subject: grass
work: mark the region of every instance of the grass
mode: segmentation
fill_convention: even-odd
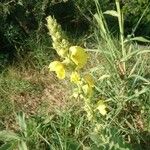
[[[147,105],[149,102],[149,81],[145,78],[148,73],[148,65],[147,65],[149,57],[145,56],[142,54],[138,54],[139,50],[138,47],[135,47],[135,43],[129,41],[126,45],[125,38],[123,34],[123,15],[120,10],[119,1],[116,2],[117,11],[113,13],[117,14],[119,24],[120,32],[120,39],[118,43],[111,35],[108,29],[107,24],[103,15],[100,8],[98,1],[95,1],[97,6],[98,12],[95,16],[96,20],[98,24],[98,30],[96,30],[96,35],[98,43],[98,48],[97,52],[101,55],[105,57],[106,59],[105,63],[101,63],[103,70],[101,69],[102,74],[108,76],[108,78],[100,80],[97,84],[97,89],[101,96],[107,99],[108,103],[110,107],[110,112],[107,117],[107,128],[111,128],[111,126],[115,126],[121,132],[124,137],[128,137],[128,139],[125,139],[126,142],[131,143],[133,150],[135,147],[134,142],[140,145],[140,143],[144,142],[148,143],[141,138],[141,132],[146,131],[148,135],[150,130],[146,127],[150,125],[148,119],[149,109],[146,109]],[[140,122],[143,122],[143,130],[142,127],[139,123],[137,117],[140,118]],[[142,121],[142,118],[144,118],[143,114],[145,114],[145,118],[147,118],[147,122]],[[106,13],[109,14],[114,15],[111,11]],[[102,38],[105,44],[100,42]],[[141,110],[144,108],[146,110]],[[147,54],[148,56],[149,49]]]
[[[13,149],[18,146],[21,149],[26,149],[27,146],[29,150],[30,149],[48,149],[53,148],[58,149],[61,147],[68,149],[70,147],[79,147],[77,138],[82,138],[84,132],[82,128],[82,135],[79,130],[82,126],[83,129],[82,121],[83,122],[82,116],[79,112],[75,111],[75,106],[68,107],[65,101],[63,102],[61,98],[56,95],[51,91],[58,92],[59,88],[62,88],[61,85],[55,85],[56,79],[48,79],[49,75],[42,75],[42,73],[38,74],[38,71],[34,75],[29,72],[21,72],[11,67],[8,71],[1,75],[1,84],[0,92],[4,99],[2,99],[0,107],[1,107],[0,115],[1,117],[1,131],[0,133],[1,149]],[[72,133],[76,135],[72,140]],[[53,84],[49,85],[50,81]],[[35,108],[34,105],[38,105]],[[6,131],[2,130],[6,128]],[[8,100],[6,99],[8,96]],[[77,117],[81,116],[81,118]]]
[[[95,118],[91,121],[89,121],[83,107],[84,107],[84,103],[79,99],[70,98],[72,85],[67,81],[59,81],[47,71],[47,66],[49,62],[55,55],[48,56],[52,53],[48,52],[50,43],[45,39],[42,38],[37,40],[32,39],[28,41],[26,47],[34,50],[28,53],[29,58],[25,57],[24,62],[20,56],[20,59],[23,63],[17,68],[12,66],[7,68],[0,76],[0,146],[0,150],[13,149],[25,150],[29,149],[38,150],[109,150],[129,149],[130,150],[148,150],[150,147],[149,143],[150,135],[150,101],[149,60],[149,54],[150,50],[146,48],[141,48],[134,39],[135,37],[128,39],[123,35],[124,28],[123,21],[123,15],[121,11],[119,2],[116,0],[117,11],[115,13],[119,14],[118,19],[120,31],[120,36],[117,38],[112,36],[109,30],[100,6],[97,0],[94,1],[97,7],[97,12],[94,16],[95,18],[94,22],[95,32],[94,38],[91,40],[92,42],[87,49],[91,57],[84,72],[92,72],[96,81],[95,85],[94,98],[104,100],[107,105],[107,115],[103,116],[96,112],[95,113]],[[78,45],[82,45],[81,40],[80,40]],[[137,40],[141,40],[141,38],[137,38]],[[105,13],[110,15],[110,12]],[[96,103],[93,98],[93,103]]]

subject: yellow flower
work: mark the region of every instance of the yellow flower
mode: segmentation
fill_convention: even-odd
[[[71,56],[71,60],[77,65],[77,69],[80,69],[81,68],[86,64],[88,56],[86,52],[84,51],[86,50],[79,46],[71,46],[69,49]]]
[[[49,35],[51,36],[53,42],[52,43],[54,49],[55,49],[59,56],[64,58],[67,57],[70,45],[68,40],[66,39],[64,39],[64,35],[60,25],[57,23],[56,19],[51,17],[52,16],[48,16],[47,19],[47,27],[49,31]]]
[[[71,82],[75,82],[73,83],[78,84],[80,81],[80,76],[78,72],[77,74],[76,70],[74,73],[73,71],[70,78]]]
[[[83,77],[84,79],[89,85],[89,86],[94,87],[94,79],[92,75],[88,74],[87,74]]]
[[[85,95],[89,97],[91,97],[93,95],[93,91],[92,87],[87,84],[86,84],[82,86],[82,89]]]
[[[49,71],[55,71],[55,73],[56,73],[58,78],[60,79],[64,79],[65,77],[65,69],[63,64],[59,61],[54,61],[52,62],[51,62],[48,68],[51,70]]]
[[[101,99],[98,103],[97,108],[96,108],[100,113],[101,114],[104,116],[107,114],[106,107],[106,106],[102,100]]]

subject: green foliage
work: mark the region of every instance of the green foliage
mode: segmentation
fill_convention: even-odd
[[[105,130],[94,133],[95,132],[91,133],[90,137],[97,147],[97,149],[110,150],[131,150],[131,145],[125,142],[125,141],[122,135],[121,136],[121,132],[120,134],[117,128],[116,130],[113,126],[112,128],[106,128]]]
[[[117,40],[110,34],[107,23],[100,6],[97,0],[95,0],[97,7],[97,14],[95,14],[95,18],[97,22],[97,29],[95,33],[96,38],[98,43],[99,43],[97,51],[106,59],[103,63],[102,61],[99,68],[98,66],[96,71],[92,73],[96,74],[97,71],[100,74],[102,79],[97,82],[97,89],[101,97],[105,97],[107,99],[110,106],[110,114],[108,114],[107,123],[106,128],[111,128],[111,126],[116,126],[119,131],[125,136],[129,136],[132,144],[132,140],[133,141],[141,146],[143,141],[140,135],[139,127],[140,127],[136,119],[137,116],[142,119],[144,113],[148,121],[145,122],[141,120],[143,122],[143,130],[146,130],[146,132],[149,132],[148,126],[149,126],[148,116],[149,112],[146,108],[149,101],[149,82],[147,79],[147,74],[149,74],[148,67],[149,50],[140,49],[140,53],[138,45],[136,48],[136,43],[131,40],[131,36],[129,39],[125,37],[124,32],[124,24],[123,15],[118,1],[116,0],[117,11],[114,14],[114,11],[110,11],[106,13],[104,13],[117,17],[119,25],[120,34]],[[145,42],[149,42],[147,39],[135,37],[133,39],[137,40],[141,40]],[[146,110],[143,113],[142,108]],[[144,54],[146,51],[147,57]],[[108,78],[103,78],[104,75]],[[135,146],[133,143],[133,148]],[[129,41],[126,43],[125,41]]]
[[[2,150],[2,148],[7,146],[8,148],[6,149],[13,149],[14,147],[20,149],[18,150],[22,150],[21,148],[21,147],[25,148],[23,150],[27,149],[33,149],[37,150],[42,149],[53,149],[51,150],[60,149],[70,149],[74,150],[78,149],[82,147],[82,137],[84,136],[86,129],[84,129],[84,124],[82,116],[79,119],[73,112],[73,110],[69,110],[65,112],[60,112],[57,114],[50,116],[51,115],[43,116],[35,116],[31,118],[27,119],[25,118],[24,113],[20,113],[16,116],[16,120],[19,127],[17,132],[7,131],[4,130],[0,132],[0,140],[4,142],[2,146],[0,147]],[[73,114],[75,115],[70,115]]]
[[[143,17],[139,27],[138,26],[138,30],[136,30],[136,34],[140,35],[140,34],[148,36],[150,35],[148,28],[149,28],[150,21],[150,17],[149,13],[150,9],[150,5],[148,0],[127,0],[125,1],[120,1],[121,3],[121,8],[124,12],[126,29],[125,34],[127,34],[131,33],[133,27],[136,25],[140,18],[142,13],[145,11],[146,7],[148,7],[148,8]],[[96,12],[96,8],[93,2],[94,1],[86,0],[81,2],[80,0],[76,0],[75,3],[77,7],[83,16],[91,22],[92,22],[91,15],[92,12],[93,14]],[[99,3],[103,12],[107,10],[114,10],[115,8],[115,2],[110,0],[104,0],[106,1],[98,0]],[[107,17],[106,19],[107,19],[109,27],[110,28],[113,30],[117,30],[111,26],[113,26],[117,27],[116,22],[111,19],[111,17]],[[77,9],[77,13],[78,15],[78,11]],[[77,16],[76,18],[78,18]]]
[[[145,15],[143,16],[142,21],[141,21],[139,26],[135,33],[137,34],[141,34],[144,35],[149,36],[150,33],[148,29],[150,24],[150,2],[147,0],[139,0],[135,1],[126,1],[123,7],[123,12],[124,10],[126,23],[128,33],[131,32],[132,28],[130,28],[136,25],[136,24],[139,20],[141,16],[141,15],[145,10],[146,9]]]
[[[70,34],[71,33],[74,37],[83,35],[86,31],[87,32],[90,26],[90,21],[92,24],[92,14],[96,13],[96,8],[94,3],[90,0],[82,0],[84,1],[76,0],[69,0],[65,1],[61,0],[57,1],[50,1],[46,0],[40,1],[36,0],[32,1],[28,0],[21,0],[17,1],[13,0],[12,1],[6,0],[0,1],[0,34],[1,42],[0,47],[1,51],[0,58],[1,63],[0,64],[1,69],[5,67],[9,62],[11,64],[10,60],[16,59],[21,61],[30,55],[25,55],[30,51],[37,58],[35,64],[33,63],[35,67],[39,61],[40,66],[45,64],[44,59],[49,59],[49,57],[43,55],[43,58],[39,59],[39,53],[45,54],[45,50],[38,48],[38,52],[33,51],[34,47],[28,47],[26,41],[33,41],[33,43],[37,43],[37,40],[47,37],[47,32],[45,28],[45,20],[46,16],[50,15],[54,15],[55,17],[62,26],[62,28]],[[126,29],[125,34],[129,34],[133,27],[137,22],[141,16],[142,12],[144,11],[148,4],[148,0],[140,1],[122,1],[122,8],[125,13],[125,21]],[[148,30],[150,19],[149,14],[149,10],[148,8],[142,19],[142,22],[134,34],[141,34],[149,35],[149,30]],[[103,11],[113,9],[115,9],[115,3],[109,0],[99,0],[99,2]],[[111,30],[118,30],[117,25],[112,18],[107,16],[108,25]],[[46,44],[41,42],[42,45],[50,46],[49,42]],[[35,60],[33,55],[31,59]]]
[[[26,143],[27,133],[27,129],[25,120],[25,116],[24,113],[21,113],[16,116],[17,122],[19,126],[20,131],[18,132],[20,133],[15,133],[11,131],[4,131],[6,130],[0,131],[0,141],[3,141],[4,142],[0,148],[1,149],[12,149],[12,150],[16,147],[18,147],[19,150],[28,150]]]
[[[22,96],[20,95],[25,95],[30,93],[30,95],[36,95],[42,90],[42,86],[37,84],[32,83],[24,79],[22,79],[20,75],[15,73],[14,72],[14,71],[10,69],[9,71],[6,71],[0,74],[0,130],[6,128],[4,127],[11,123],[12,122],[14,113],[14,111],[16,111],[24,109],[22,105],[21,107],[19,104],[19,100],[22,104],[23,102],[20,100]],[[16,101],[17,99],[17,103]]]
[[[40,65],[44,65],[43,59],[46,60],[50,59],[45,57],[44,55],[43,58],[39,59],[39,53],[44,54],[45,54],[45,52],[42,48],[38,47],[38,52],[35,52],[34,47],[28,44],[30,42],[37,43],[41,42],[41,38],[42,39],[46,38],[47,35],[45,31],[45,25],[43,20],[45,20],[47,6],[48,8],[51,4],[52,3],[46,0],[42,1],[36,1],[38,0],[33,1],[27,0],[16,1],[12,0],[12,1],[5,0],[0,3],[1,14],[0,12],[0,34],[1,42],[0,46],[1,52],[1,68],[4,68],[7,63],[12,64],[12,62],[16,61],[22,64],[28,60],[28,56],[30,60],[35,60],[35,56],[37,58],[35,62],[31,62],[30,64],[38,65],[36,61],[39,61],[39,66],[37,66],[38,69]],[[43,45],[49,46],[50,41],[49,43],[47,43],[43,42]],[[23,65],[27,65],[26,63]],[[30,55],[33,54],[32,56]]]
[[[131,1],[127,0],[124,4],[123,9],[124,13],[127,15],[128,19],[129,22],[129,20],[134,22],[135,25],[136,23],[137,22],[139,18],[138,17],[142,14],[149,3],[149,1],[147,0],[143,0]],[[144,25],[145,23],[150,21],[150,16],[148,12],[150,11],[148,10],[147,9],[147,13],[144,17],[143,21]],[[137,17],[133,19],[134,16],[139,16]],[[127,19],[126,17],[125,19]]]

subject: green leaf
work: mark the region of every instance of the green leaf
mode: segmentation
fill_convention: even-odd
[[[137,55],[145,53],[150,53],[150,50],[143,50],[139,52],[138,51]]]
[[[129,78],[135,78],[137,81],[137,79],[142,81],[146,83],[146,84],[150,84],[150,81],[143,77],[139,75],[134,74],[128,77]]]
[[[19,145],[18,146],[19,150],[28,150],[26,143],[24,141],[20,141]]]
[[[118,13],[114,10],[108,10],[103,13],[106,14],[116,17],[118,17]]]
[[[150,53],[150,50],[138,50],[131,52],[121,59],[121,61],[126,61],[130,59],[132,57],[136,55],[142,54],[145,53]]]
[[[72,139],[67,139],[66,146],[67,144],[67,149],[71,150],[75,150],[79,149],[80,146],[81,148],[81,144],[80,144],[76,141]]]
[[[101,16],[97,13],[93,15],[95,16],[94,17],[99,25],[101,30],[102,30],[102,33],[105,34],[107,33],[107,31],[105,27],[104,23]]]
[[[25,114],[22,112],[20,112],[16,117],[17,122],[19,125],[21,129],[25,136],[26,138],[27,136],[27,127],[25,119]]]
[[[12,143],[10,142],[3,144],[0,148],[0,150],[13,150],[14,147]]]
[[[126,43],[130,41],[135,41],[146,42],[144,43],[148,42],[149,44],[150,40],[147,39],[143,37],[135,37],[133,38],[127,39],[123,42]]]

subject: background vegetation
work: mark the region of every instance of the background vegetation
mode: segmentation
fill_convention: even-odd
[[[65,1],[61,0],[57,1],[53,1],[45,0],[41,1],[33,0],[35,1],[25,0],[2,0],[0,3],[0,20],[1,20],[0,24],[1,28],[0,29],[1,43],[0,47],[1,51],[0,57],[1,61],[1,66],[6,63],[8,59],[11,60],[15,58],[20,59],[32,51],[32,52],[38,54],[32,54],[39,56],[38,52],[33,50],[30,46],[32,40],[33,43],[47,42],[41,45],[50,45],[48,39],[46,42],[47,36],[47,30],[45,27],[45,17],[49,15],[54,15],[57,20],[68,33],[75,37],[77,34],[77,38],[78,37],[84,34],[82,33],[88,32],[91,27],[91,23],[93,22],[92,16],[96,11],[95,5],[93,1],[87,0],[79,1],[69,0]],[[142,0],[130,1],[122,1],[122,7],[125,14],[126,35],[131,33],[133,28],[140,18],[142,13],[146,8],[149,2],[148,0]],[[149,36],[150,34],[149,28],[150,22],[150,14],[148,8],[138,27],[138,31],[137,29],[133,34],[138,35]],[[103,11],[115,9],[115,3],[109,0],[104,0],[106,1],[99,0]],[[116,22],[112,17],[108,17],[108,23],[110,27],[113,32],[117,32],[118,28],[117,27]]]
[[[104,15],[104,19],[107,23],[106,29],[109,36],[104,36],[103,32],[100,27],[101,16],[98,12],[109,10],[116,10],[115,1],[107,0],[98,0],[100,6],[95,4],[96,0],[41,0],[1,0],[0,5],[0,131],[0,150],[13,149],[25,150],[29,149],[37,150],[41,149],[45,150],[50,149],[55,150],[75,150],[79,149],[88,150],[110,149],[114,150],[121,149],[150,150],[150,135],[150,83],[149,79],[150,75],[149,52],[149,45],[140,39],[138,42],[130,41],[124,48],[129,52],[126,58],[122,58],[127,62],[127,73],[125,77],[121,65],[122,55],[120,51],[121,47],[119,40],[120,33],[117,18],[109,15]],[[63,29],[73,45],[78,45],[87,48],[91,56],[89,62],[85,71],[90,71],[98,81],[97,81],[95,94],[97,98],[106,99],[107,104],[109,105],[107,117],[99,116],[98,121],[99,126],[95,126],[95,122],[91,123],[87,120],[86,114],[82,108],[83,102],[70,98],[72,85],[66,81],[58,81],[54,76],[49,74],[47,67],[51,61],[58,58],[52,47],[51,37],[47,34],[46,19],[48,15],[54,16]],[[125,37],[145,37],[149,40],[150,32],[150,5],[149,0],[120,0],[122,10],[124,14]],[[114,68],[112,70],[112,64],[116,64]],[[107,78],[108,73],[112,78]],[[95,17],[96,12],[98,16]]]

